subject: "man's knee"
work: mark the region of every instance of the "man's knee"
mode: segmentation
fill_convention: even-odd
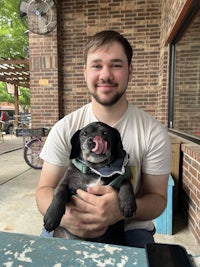
[[[133,230],[129,230],[125,232],[125,245],[128,246],[144,248],[147,243],[155,243],[153,235],[154,235],[155,231],[156,230],[150,231],[149,231],[145,229],[135,229]]]

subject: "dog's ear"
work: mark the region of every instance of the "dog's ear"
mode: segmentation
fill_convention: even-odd
[[[70,159],[72,159],[77,158],[80,154],[80,141],[79,137],[80,133],[81,130],[77,130],[74,134],[71,139],[71,143],[72,147],[71,148]]]
[[[113,127],[113,132],[112,136],[113,134],[114,146],[112,148],[112,155],[117,158],[122,156],[124,154],[123,150],[124,151],[122,142],[120,134],[118,130],[114,128]]]

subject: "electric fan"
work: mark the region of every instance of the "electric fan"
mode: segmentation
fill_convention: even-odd
[[[57,24],[57,10],[56,5],[54,0],[20,0],[19,5],[19,13],[22,23],[32,32],[38,34],[45,34],[50,32],[54,30]]]

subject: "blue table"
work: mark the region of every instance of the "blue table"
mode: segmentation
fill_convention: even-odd
[[[0,232],[0,266],[18,267],[16,266],[24,267],[28,266],[45,267],[73,267],[77,266],[82,267],[109,267],[113,266],[124,267],[129,267],[133,266],[138,267],[147,267],[145,249],[119,246],[88,242],[84,241],[70,240],[55,238],[45,238],[34,236],[4,232]]]

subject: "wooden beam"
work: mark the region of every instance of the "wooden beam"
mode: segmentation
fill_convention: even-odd
[[[0,65],[3,64],[12,64],[19,65],[20,64],[29,65],[29,59],[0,59]]]
[[[19,117],[19,102],[18,89],[18,85],[15,85],[14,89],[14,93],[15,107],[15,121],[17,121],[18,123]]]
[[[186,1],[181,12],[180,13],[180,14],[175,23],[166,42],[166,45],[170,44],[175,37],[178,32],[179,31],[186,16],[191,7],[197,4],[199,4],[200,3],[196,0],[186,0]]]
[[[18,86],[22,86],[28,88],[30,88],[29,82],[30,78],[29,69],[29,60],[27,59],[4,59],[0,58],[0,81],[10,83]]]
[[[24,80],[25,81],[21,80],[22,81],[17,80],[9,79],[5,79],[0,77],[0,81],[7,83],[13,84],[16,85],[28,88],[30,88],[29,80],[26,81]]]

